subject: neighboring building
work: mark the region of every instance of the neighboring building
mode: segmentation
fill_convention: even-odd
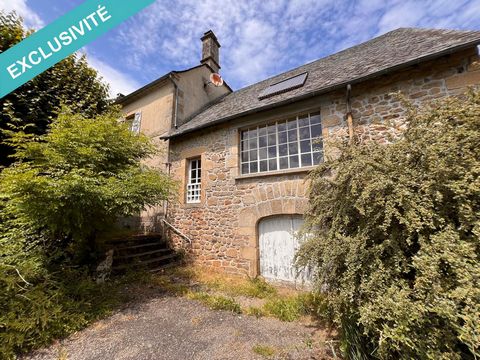
[[[325,139],[335,136],[349,136],[350,130],[379,142],[388,142],[389,136],[395,136],[403,130],[406,110],[392,92],[401,92],[417,106],[435,99],[465,92],[468,86],[480,84],[480,64],[477,46],[480,42],[480,32],[414,29],[398,29],[369,41],[234,92],[226,86],[218,88],[206,84],[210,72],[219,70],[218,42],[212,32],[205,33],[202,65],[184,72],[173,72],[120,100],[127,115],[142,112],[141,130],[155,137],[160,136],[167,141],[161,146],[167,149],[169,158],[155,158],[156,165],[171,163],[171,172],[179,182],[178,200],[169,204],[168,218],[178,231],[192,239],[192,256],[198,263],[230,273],[245,273],[251,276],[261,275],[274,280],[292,281],[294,277],[291,264],[297,244],[293,234],[300,226],[307,203],[305,178],[309,171],[328,156],[329,150]],[[153,209],[150,219],[154,219],[162,211]],[[180,238],[174,237],[175,243],[180,244]]]

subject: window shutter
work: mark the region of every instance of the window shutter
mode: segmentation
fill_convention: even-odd
[[[134,118],[132,125],[132,132],[136,133],[137,135],[140,131],[142,114],[141,112],[136,112]]]

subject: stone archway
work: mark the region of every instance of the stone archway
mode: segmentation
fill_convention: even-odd
[[[240,238],[244,240],[240,254],[242,258],[249,261],[250,265],[249,272],[249,276],[255,276],[259,275],[259,258],[258,235],[258,223],[262,218],[278,215],[304,215],[308,201],[304,195],[304,189],[302,185],[301,194],[293,193],[289,195],[280,193],[272,199],[266,199],[246,207],[239,212],[238,219],[238,234]]]

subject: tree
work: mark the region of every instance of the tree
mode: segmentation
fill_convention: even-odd
[[[403,138],[388,146],[372,143],[340,144],[340,157],[323,164],[311,174],[310,207],[307,216],[308,227],[314,236],[301,250],[298,260],[300,265],[313,264],[317,266],[317,286],[326,289],[338,323],[342,327],[347,355],[349,359],[474,359],[480,356],[480,211],[480,92],[472,92],[467,97],[446,99],[422,111],[412,109],[408,118],[408,127]]]
[[[14,128],[40,135],[45,133],[50,123],[56,116],[61,104],[68,105],[73,111],[90,118],[96,114],[105,112],[110,104],[108,86],[101,81],[96,70],[89,67],[85,56],[80,56],[73,54],[6,96],[0,99],[0,166],[9,166],[12,161],[8,157],[14,150],[5,144],[5,136],[1,130]],[[0,53],[8,49],[29,36],[32,32],[24,29],[23,22],[15,13],[7,14],[0,11]]]
[[[155,149],[148,137],[132,133],[126,124],[119,123],[120,113],[115,111],[89,119],[65,108],[52,123],[47,134],[39,136],[13,131],[9,143],[15,150],[15,163],[4,169],[0,175],[0,200],[4,205],[3,214],[11,219],[11,225],[19,224],[37,239],[41,238],[44,247],[50,250],[61,249],[64,256],[66,252],[77,257],[84,248],[91,252],[98,231],[106,229],[113,224],[118,216],[127,216],[135,214],[147,206],[152,206],[167,198],[171,187],[171,181],[166,175],[141,163],[141,160],[155,153]]]

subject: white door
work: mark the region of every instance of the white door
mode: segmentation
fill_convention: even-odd
[[[281,281],[294,282],[295,280],[308,281],[308,274],[300,273],[297,278],[296,273],[293,263],[295,254],[299,247],[301,241],[297,237],[297,233],[303,223],[302,217],[297,215],[286,215],[271,217],[261,220],[259,224],[259,239],[260,261],[260,274],[267,279]]]

